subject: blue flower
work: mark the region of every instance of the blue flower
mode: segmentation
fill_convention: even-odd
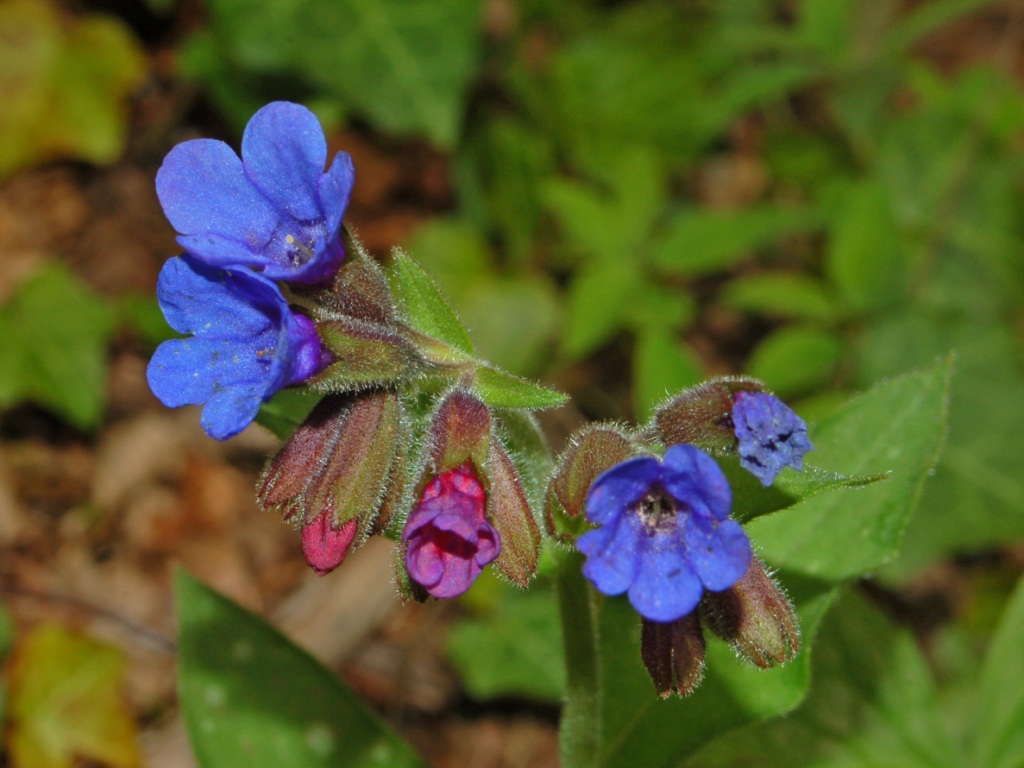
[[[345,256],[338,234],[355,178],[350,156],[339,151],[328,173],[323,173],[328,151],[324,134],[314,115],[302,106],[286,102],[274,102],[260,109],[248,123],[242,139],[241,160],[225,142],[200,138],[177,145],[167,156],[156,177],[157,194],[170,223],[180,234],[177,241],[192,255],[210,265],[223,268],[244,266],[256,269],[268,278],[305,283],[321,282],[334,274]]]
[[[166,341],[158,347],[146,371],[151,390],[167,407],[205,404],[200,422],[209,436],[222,440],[232,437],[253,421],[261,404],[283,387],[303,382],[329,362],[310,319],[292,313],[276,283],[246,270],[225,270],[209,267],[186,255],[168,260],[158,277],[158,300],[169,325],[176,331],[193,337]]]
[[[813,447],[807,435],[807,424],[791,409],[775,396],[760,392],[741,391],[735,394],[732,417],[741,465],[757,477],[765,487],[770,485],[785,465],[800,471],[803,457]]]
[[[746,573],[751,557],[750,543],[740,524],[728,518],[732,494],[725,476],[712,458],[693,446],[679,445],[669,448],[662,463],[651,457],[634,458],[616,465],[599,476],[592,485],[586,503],[586,517],[601,527],[582,534],[576,545],[587,557],[582,573],[604,594],[617,595],[626,592],[633,607],[646,619],[657,622],[673,622],[695,610],[705,590],[720,591],[729,588]]]

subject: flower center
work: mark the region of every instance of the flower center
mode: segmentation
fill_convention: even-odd
[[[655,492],[647,495],[638,502],[636,512],[648,532],[652,534],[669,530],[676,524],[675,518],[677,511],[674,501],[662,492]]]
[[[312,259],[314,254],[310,247],[297,240],[293,235],[290,234],[285,237],[285,242],[291,248],[290,255],[293,266],[299,266]]]

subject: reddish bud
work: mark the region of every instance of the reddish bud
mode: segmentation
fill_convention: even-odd
[[[706,592],[701,605],[701,614],[706,625],[717,635],[731,644],[738,654],[761,668],[767,668],[790,661],[799,652],[799,629],[795,611],[783,592],[767,573],[758,557],[752,557],[746,574],[729,589],[719,592]]]
[[[697,610],[671,623],[660,623],[643,619],[641,633],[641,658],[659,695],[664,699],[675,693],[681,696],[687,696],[696,688],[703,676],[705,651],[705,642],[701,629]]]
[[[333,510],[326,510],[302,528],[302,551],[307,564],[320,576],[324,576],[342,563],[352,544],[358,528],[358,520],[352,519],[338,528],[333,528]]]
[[[502,552],[496,563],[499,572],[515,584],[525,588],[536,573],[541,541],[540,529],[534,517],[519,473],[514,463],[498,439],[491,441],[490,455],[487,464],[487,477],[489,482],[488,517],[502,539]]]
[[[741,391],[764,391],[764,384],[755,378],[741,376],[714,378],[697,386],[686,389],[655,412],[654,422],[657,433],[664,445],[690,444],[709,451],[721,451],[733,448],[736,442],[731,416],[734,393]]]
[[[601,473],[627,459],[632,453],[631,441],[614,427],[607,425],[594,425],[577,432],[570,440],[569,445],[558,461],[558,468],[548,487],[545,508],[545,516],[550,534],[557,535],[564,527],[564,517],[577,518],[583,510],[587,495],[593,482]]]
[[[332,511],[334,527],[356,518],[373,515],[380,506],[399,446],[401,416],[397,394],[385,391],[369,391],[355,395],[332,395],[323,399],[275,456],[268,462],[257,490],[258,501],[263,508],[279,510],[286,519],[296,518],[304,526],[328,510]]]
[[[423,478],[421,484],[434,477],[471,461],[478,468],[486,464],[491,438],[491,416],[488,408],[477,396],[455,388],[443,396],[433,415],[428,432]]]
[[[470,462],[466,463],[435,477],[426,484],[402,534],[402,540],[407,546],[404,559],[410,579],[435,598],[449,598],[457,596],[468,590],[483,568],[501,553],[501,538],[485,517],[486,493]]]

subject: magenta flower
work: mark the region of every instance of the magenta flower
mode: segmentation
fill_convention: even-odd
[[[406,566],[411,579],[420,585],[434,598],[448,598],[457,596],[467,591],[484,567],[497,558],[501,550],[500,536],[485,518],[486,496],[484,489],[471,464],[467,462],[432,479],[425,487],[403,530],[402,539],[407,545]]]
[[[355,176],[351,158],[340,151],[326,174],[327,144],[317,118],[304,106],[276,101],[260,109],[249,122],[242,137],[241,160],[225,142],[209,139],[196,139],[177,145],[167,156],[156,177],[157,193],[167,218],[179,234],[178,242],[194,257],[216,268],[250,267],[275,280],[314,283],[329,279],[345,257],[339,234]]]

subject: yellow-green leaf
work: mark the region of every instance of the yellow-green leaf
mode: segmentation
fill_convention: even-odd
[[[126,97],[137,87],[145,73],[145,55],[125,25],[111,17],[91,15],[67,24],[49,3],[39,0],[10,0],[0,5],[0,90],[5,104],[0,112],[0,176],[54,157],[73,157],[96,163],[111,163],[123,151],[127,118]]]
[[[11,663],[9,679],[9,720],[6,746],[14,768],[74,768],[84,759],[114,768],[137,768],[142,760],[137,738],[136,724],[128,709],[122,690],[124,659],[117,649],[71,632],[57,625],[40,625],[17,648]]]

